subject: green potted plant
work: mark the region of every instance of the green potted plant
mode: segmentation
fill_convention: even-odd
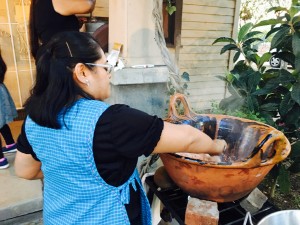
[[[263,119],[269,124],[282,131],[292,144],[292,153],[285,162],[280,164],[273,169],[270,175],[273,179],[272,189],[269,195],[274,196],[275,185],[278,183],[281,191],[288,192],[290,187],[289,178],[289,173],[296,173],[300,172],[300,88],[300,17],[299,15],[300,9],[298,1],[293,1],[289,9],[281,7],[273,7],[269,9],[269,12],[275,11],[278,16],[276,18],[262,21],[254,25],[250,23],[246,24],[240,28],[237,39],[235,40],[229,37],[221,37],[215,40],[213,44],[221,42],[227,43],[221,50],[221,54],[228,51],[234,51],[234,68],[224,77],[219,77],[227,83],[228,90],[231,96],[223,99],[218,106],[226,112],[234,109],[238,109],[249,114],[254,114]],[[273,56],[271,52],[267,52],[260,57],[253,45],[267,38],[271,39],[271,44],[270,51],[275,49],[277,57],[291,64],[292,69],[283,68],[281,69],[266,69],[265,63]],[[264,39],[260,31],[255,30],[257,27],[269,25],[270,28]]]

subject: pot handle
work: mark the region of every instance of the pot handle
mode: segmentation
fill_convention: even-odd
[[[266,161],[262,161],[262,164],[276,164],[285,159],[289,154],[291,150],[291,146],[288,140],[282,132],[275,130],[273,131],[272,132],[272,137],[268,140],[265,142],[267,143],[262,146],[262,150],[265,154],[267,150],[268,142],[271,143],[269,144],[274,143],[273,146],[271,153],[272,152],[276,152]]]
[[[170,95],[170,100],[168,113],[167,118],[166,120],[177,121],[184,119],[194,119],[196,115],[196,113],[191,110],[188,103],[186,98],[183,94],[177,93],[171,96]],[[176,108],[176,101],[179,100],[180,100],[183,105],[184,110],[184,114],[183,115],[179,115]]]
[[[270,164],[275,164],[283,160],[287,157],[290,152],[291,148],[289,142],[282,132],[275,130],[273,130],[262,138],[259,144],[255,147],[251,153],[246,159],[246,164],[250,163],[251,164],[263,165]],[[272,148],[269,152],[274,154],[269,157],[268,156],[268,160],[262,161],[262,156],[265,154],[270,154],[267,152],[269,148],[268,147],[273,144]]]
[[[245,217],[244,220],[243,225],[247,225],[247,221],[249,220],[250,225],[254,225],[253,224],[251,216],[251,213],[249,212],[247,212]]]

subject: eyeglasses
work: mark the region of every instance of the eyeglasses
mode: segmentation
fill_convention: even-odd
[[[113,65],[107,64],[100,64],[88,63],[84,63],[87,65],[100,67],[104,68],[107,72],[107,73],[111,73],[114,67]]]

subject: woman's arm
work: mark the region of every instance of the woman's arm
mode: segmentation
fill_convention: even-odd
[[[223,152],[227,145],[224,140],[212,140],[209,136],[195,128],[189,125],[183,125],[175,124],[164,122],[164,127],[159,141],[153,152],[154,153],[163,153],[178,152],[201,153],[205,153],[213,155],[217,155]]]
[[[16,175],[22,178],[31,180],[44,178],[43,177],[43,174],[41,170],[41,162],[38,161],[33,158],[31,154],[25,154],[19,151],[17,151],[15,159],[15,164],[14,162],[15,167],[15,171]]]
[[[62,15],[67,16],[76,14],[80,14],[89,13],[93,11],[95,6],[96,0],[52,0],[52,3],[54,8],[56,12]]]

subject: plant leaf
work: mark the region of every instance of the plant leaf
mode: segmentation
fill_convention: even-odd
[[[296,22],[293,24],[293,26],[296,34],[297,33],[299,36],[300,22],[300,21]]]
[[[286,193],[288,193],[290,189],[291,186],[289,178],[290,174],[290,172],[285,169],[284,166],[281,166],[279,173],[278,180],[278,182],[281,192]]]
[[[292,99],[300,105],[300,82],[296,82],[293,86],[293,88],[291,92],[291,95]]]
[[[278,104],[276,103],[266,103],[268,104],[264,104],[260,106],[260,108],[261,110],[269,112],[276,111],[278,107]]]
[[[228,44],[224,46],[221,50],[220,54],[222,54],[226,52],[226,51],[233,50],[239,50],[235,44]]]
[[[176,7],[174,6],[169,5],[167,6],[166,7],[166,11],[167,11],[169,15],[171,15],[176,11]]]
[[[288,117],[287,115],[284,119],[284,121],[287,126],[291,126],[297,128],[299,128],[300,124],[300,116],[299,118],[300,112],[300,106],[298,104],[294,104],[293,108],[288,112]]]
[[[232,96],[239,97],[240,97],[239,92],[238,94],[238,90],[235,89],[231,83],[229,86],[228,84],[228,88],[227,86],[229,92]]]
[[[249,74],[249,77],[247,83],[248,88],[247,88],[251,94],[253,92],[257,89],[257,86],[259,83],[261,79],[261,75],[260,72],[257,71],[251,74]]]
[[[280,85],[280,81],[278,77],[276,78],[274,78],[267,81],[264,87],[264,89],[266,89],[270,91],[275,89]]]
[[[213,45],[216,43],[223,42],[236,43],[234,39],[227,37],[219,37],[221,38],[217,38],[212,44]]]
[[[276,32],[282,28],[280,27],[273,27],[275,28],[271,28],[269,32],[267,33],[265,38],[267,39],[270,35]]]
[[[219,105],[221,109],[225,109],[233,111],[241,108],[244,103],[244,99],[240,97],[235,96],[231,96],[227,98],[221,100]]]
[[[290,21],[291,20],[291,16],[287,13],[285,13],[285,17],[287,21]]]
[[[300,22],[300,16],[294,16],[292,19],[292,23],[293,25],[298,22]]]
[[[284,40],[285,40],[286,36],[289,32],[290,31],[290,27],[282,27],[274,36],[272,39],[271,44],[270,50],[271,49],[277,48]]]
[[[296,63],[294,65],[295,71],[293,72],[298,73],[300,72],[300,56],[296,56],[295,59],[294,63]]]
[[[293,17],[300,11],[300,7],[296,5],[292,5],[289,11],[291,16],[292,17]]]
[[[253,43],[256,42],[262,42],[264,41],[260,38],[249,38],[251,39],[247,39],[244,43],[244,45],[249,46]]]
[[[268,52],[267,52],[263,54],[260,58],[258,62],[258,66],[261,67],[265,62],[269,61],[270,57],[271,59],[272,54]]]
[[[298,35],[296,34],[295,33],[292,37],[292,46],[294,55],[299,56],[300,56],[300,39]]]
[[[251,23],[247,23],[241,27],[238,33],[238,42],[241,42],[246,34],[250,31],[253,26],[253,24]]]
[[[252,38],[256,35],[261,34],[263,33],[259,31],[252,31],[246,34],[245,35],[241,41],[244,41],[250,38]]]
[[[280,20],[282,19],[271,19],[267,20],[263,20],[258,23],[252,27],[254,28],[262,26],[271,25],[284,24],[287,22]]]
[[[291,95],[289,92],[288,94],[284,96],[280,104],[279,109],[280,114],[282,117],[286,115],[287,115],[287,114],[292,108],[295,103],[296,102],[291,99]]]
[[[282,85],[290,85],[290,84],[295,82],[296,80],[294,76],[288,71],[284,69],[280,69],[282,70],[279,70],[279,77],[277,79],[279,84],[280,83]]]
[[[249,95],[247,97],[247,109],[252,112],[258,111],[259,107],[259,105],[256,98],[254,96],[250,95]]]
[[[281,59],[286,62],[291,64],[292,67],[295,68],[295,56],[294,54],[290,52],[283,51],[281,52],[276,53],[276,57]]]
[[[234,64],[239,58],[241,53],[240,51],[237,51],[234,56],[233,59]]]
[[[289,171],[292,173],[299,173],[300,171],[300,157],[296,159],[289,168]]]
[[[280,7],[272,7],[266,11],[269,12],[267,13],[274,11],[275,12],[284,11],[288,11],[287,8],[282,7],[278,6]]]
[[[260,116],[262,116],[266,122],[268,124],[272,126],[274,126],[274,124],[275,124],[273,119],[273,115],[270,114],[270,113],[262,111],[261,113],[260,111]]]
[[[228,81],[225,76],[216,75],[215,77],[219,78],[219,79],[224,81],[227,82],[228,82]]]
[[[270,93],[270,89],[260,88],[262,89],[259,89],[252,93],[254,95],[259,95],[257,96],[264,95],[268,95],[266,94]]]
[[[293,158],[291,159],[296,158],[300,158],[300,140],[298,140],[298,141],[294,143],[291,147],[291,153],[289,157]],[[300,166],[300,163],[299,164]]]
[[[181,74],[182,79],[187,80],[185,81],[190,81],[190,78],[189,73],[185,72],[183,72],[182,76]]]
[[[256,64],[258,64],[258,62],[260,58],[257,54],[252,54],[246,57],[248,58],[248,59]]]

